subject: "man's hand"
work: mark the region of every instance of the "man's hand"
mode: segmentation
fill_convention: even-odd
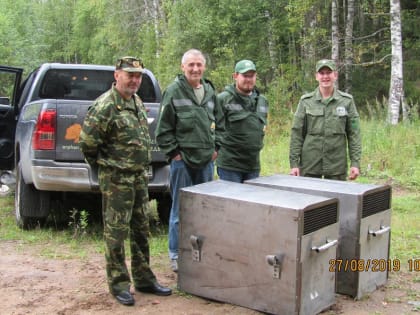
[[[181,154],[176,154],[178,155],[174,156],[172,160],[178,161],[183,159],[182,158]]]
[[[300,169],[298,168],[292,168],[290,172],[290,175],[295,176],[300,176]]]
[[[360,173],[359,168],[355,167],[351,167],[350,170],[349,178],[350,180],[354,180],[358,177]]]

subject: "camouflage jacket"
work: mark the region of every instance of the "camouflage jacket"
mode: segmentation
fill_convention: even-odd
[[[142,102],[136,94],[128,101],[124,100],[113,85],[110,90],[98,97],[86,115],[80,136],[79,145],[88,163],[95,167],[98,165],[106,167],[115,168],[124,171],[135,171],[144,170],[151,161],[150,143],[151,141],[148,130],[146,111]]]

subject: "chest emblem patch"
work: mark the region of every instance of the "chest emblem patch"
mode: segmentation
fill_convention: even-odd
[[[340,106],[336,108],[336,112],[337,116],[346,116],[347,114],[347,113],[345,108],[341,106]]]

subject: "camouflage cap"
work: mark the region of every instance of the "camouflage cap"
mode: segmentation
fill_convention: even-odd
[[[117,60],[116,66],[116,70],[122,70],[128,72],[143,72],[143,70],[144,70],[142,61],[135,57],[127,56],[121,58]]]
[[[316,72],[319,72],[319,70],[325,67],[326,67],[333,71],[336,71],[336,65],[334,61],[329,59],[321,59],[323,60],[319,60],[316,65]]]
[[[254,63],[252,61],[248,60],[242,60],[238,62],[235,67],[235,73],[241,73],[241,74],[245,73],[249,71],[256,71],[256,67]]]

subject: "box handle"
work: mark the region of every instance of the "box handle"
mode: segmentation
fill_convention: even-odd
[[[318,247],[315,246],[311,248],[312,251],[319,252],[323,252],[336,245],[337,245],[338,241],[339,240],[327,240],[325,244]]]
[[[380,226],[380,229],[376,231],[373,231],[369,229],[368,234],[373,236],[376,237],[376,236],[384,234],[390,231],[390,226]]]

